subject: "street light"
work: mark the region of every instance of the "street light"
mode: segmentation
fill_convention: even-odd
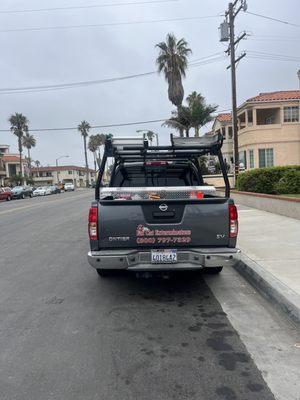
[[[56,159],[56,167],[58,167],[58,161],[63,158],[69,158],[69,155],[64,155],[62,156],[61,156]],[[57,169],[57,183],[59,183],[59,172]]]
[[[143,134],[144,138],[147,134],[148,133],[150,133],[156,136],[156,143],[158,147],[159,143],[158,134],[150,130],[138,130],[135,132],[139,133],[143,132]]]

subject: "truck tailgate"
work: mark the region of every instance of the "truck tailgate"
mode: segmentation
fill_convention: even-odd
[[[197,247],[230,246],[229,229],[228,203],[233,201],[223,198],[208,198],[200,200],[174,200],[134,201],[100,200],[98,204],[99,249],[115,248],[160,248]]]

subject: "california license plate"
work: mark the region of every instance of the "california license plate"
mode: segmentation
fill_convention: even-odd
[[[177,250],[175,249],[164,249],[160,250],[151,250],[151,263],[158,264],[156,263],[160,264],[175,263],[177,262]]]

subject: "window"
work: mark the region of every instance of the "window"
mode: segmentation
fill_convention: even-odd
[[[274,162],[273,149],[259,149],[259,167],[261,168],[266,167],[270,167],[274,165]]]
[[[229,126],[228,129],[228,138],[231,139],[232,139],[233,135],[233,131],[232,126]]]
[[[248,120],[248,125],[253,125],[253,110],[251,109],[249,110],[247,110]]]
[[[273,124],[275,123],[275,119],[274,115],[270,115],[272,116],[267,117],[265,121],[266,126],[267,125],[269,124]]]
[[[226,138],[226,132],[225,127],[223,127],[222,126],[221,131],[224,141]]]
[[[249,168],[254,168],[254,152],[253,150],[249,150]]]
[[[240,165],[242,163],[244,166],[246,170],[247,167],[247,162],[246,155],[246,151],[241,151],[239,154],[239,161]]]
[[[70,175],[74,174],[72,173],[74,172],[69,170],[68,173]]]
[[[284,122],[299,122],[299,106],[287,106],[289,107],[284,107]]]
[[[273,166],[274,165],[273,154],[273,149],[266,149],[266,166],[269,167]]]

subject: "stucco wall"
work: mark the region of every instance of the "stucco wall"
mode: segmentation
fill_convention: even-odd
[[[255,193],[239,192],[231,191],[230,197],[234,200],[236,204],[241,204],[250,207],[277,214],[286,216],[291,218],[295,218],[300,220],[300,199],[294,199],[280,198],[279,196],[262,194]],[[220,195],[224,195],[224,192],[219,191]]]
[[[206,184],[214,186],[217,188],[224,188],[225,186],[223,176],[220,174],[216,175],[204,175],[203,178]],[[233,186],[233,176],[232,174],[228,174],[230,185]]]

